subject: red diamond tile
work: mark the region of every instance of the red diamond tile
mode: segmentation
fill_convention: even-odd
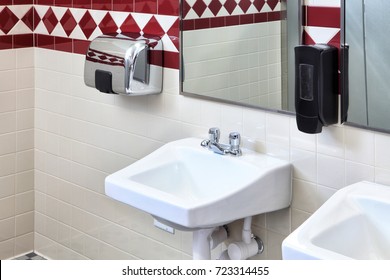
[[[129,32],[140,33],[141,29],[140,28],[130,13],[129,16],[128,16],[120,27],[120,30],[123,32]]]
[[[197,0],[193,6],[194,7],[192,7],[196,14],[200,17],[201,17],[205,10],[206,10],[207,6],[204,2],[203,0]]]
[[[99,27],[103,33],[103,34],[114,33],[116,32],[118,28],[115,22],[111,16],[109,12],[108,11],[105,17],[104,17],[99,25]]]
[[[19,20],[17,16],[7,7],[5,7],[0,13],[0,30],[1,30],[6,34],[12,29]]]
[[[340,32],[339,32],[327,43],[338,48],[340,47]]]
[[[249,8],[251,5],[252,4],[250,0],[240,0],[238,5],[239,5],[243,12],[246,13]]]
[[[265,4],[265,0],[254,0],[253,4],[259,12],[260,12],[263,7]]]
[[[86,37],[88,39],[96,28],[97,26],[95,22],[92,17],[88,11],[86,11],[86,12],[79,22],[79,25],[82,31]]]
[[[191,9],[191,6],[186,2],[188,1],[183,1],[182,4],[183,2],[182,9],[182,16],[184,20],[186,16]]]
[[[69,36],[77,25],[77,23],[69,9],[67,9],[67,10],[61,19],[60,22],[66,34]]]
[[[35,9],[36,8],[31,7],[31,9],[21,18],[22,22],[23,22],[28,26],[31,31],[34,31],[36,27],[39,22],[37,19],[36,22],[34,22],[34,18],[36,19],[40,18],[39,17],[38,14]]]
[[[230,15],[231,13],[232,15],[232,13],[237,6],[238,5],[235,0],[227,0],[224,5],[223,5]]]
[[[267,3],[272,10],[274,10],[276,6],[280,1],[281,0],[267,0]]]
[[[55,15],[53,11],[50,7],[42,19],[43,22],[49,33],[50,34],[51,34],[55,27],[58,23],[58,20]]]
[[[218,0],[212,0],[209,5],[210,6],[208,6],[212,13],[216,16],[222,7],[222,5],[220,1]]]
[[[316,43],[309,34],[305,31],[303,33],[303,43],[306,45],[311,45]]]
[[[162,36],[166,33],[165,32],[160,25],[154,16],[152,16],[152,17],[149,21],[145,26],[143,30],[144,34],[150,34],[155,35]]]
[[[179,35],[180,31],[179,24],[179,20],[178,18],[175,22],[167,32],[168,35],[170,39],[175,46],[178,51],[179,49],[179,42],[180,44]]]

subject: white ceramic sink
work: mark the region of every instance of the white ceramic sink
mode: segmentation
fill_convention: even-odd
[[[105,183],[105,191],[108,196],[149,213],[161,222],[178,229],[192,230],[217,226],[245,217],[289,207],[291,198],[291,168],[289,163],[266,155],[243,149],[243,155],[238,157],[218,155],[200,146],[202,139],[194,138],[188,138],[169,143],[131,165],[107,177]]]
[[[390,187],[383,185],[367,182],[360,182],[342,189],[337,192],[306,221],[283,241],[282,248],[283,259],[359,259],[363,260],[376,259],[390,259]]]

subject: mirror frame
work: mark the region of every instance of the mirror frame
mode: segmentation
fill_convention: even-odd
[[[302,0],[290,1],[285,0],[287,4],[287,76],[288,74],[287,93],[289,105],[295,108],[294,87],[295,82],[294,65],[294,47],[302,43],[303,26],[302,23]],[[283,109],[277,109],[258,106],[239,102],[216,98],[194,93],[186,92],[183,89],[184,66],[183,57],[183,6],[182,4],[184,0],[180,0],[180,13],[179,17],[180,21],[180,32],[179,36],[180,44],[180,56],[179,83],[180,95],[211,101],[251,108],[274,112],[291,115],[295,115],[295,110],[291,111]]]

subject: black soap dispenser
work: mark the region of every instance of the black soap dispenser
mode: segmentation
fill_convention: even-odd
[[[323,126],[327,126],[332,124],[336,124],[338,120],[338,49],[332,46],[323,44],[317,44],[315,45],[302,45],[295,47],[295,100],[296,118],[298,129],[303,132],[312,134],[321,132]]]

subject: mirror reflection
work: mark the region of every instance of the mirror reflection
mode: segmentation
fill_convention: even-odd
[[[349,46],[349,108],[347,121],[351,124],[355,124],[381,130],[390,130],[389,114],[390,102],[390,80],[388,76],[390,72],[390,54],[387,48],[390,44],[390,37],[385,35],[390,31],[390,1],[384,0],[349,0],[344,4],[345,20],[345,41]]]
[[[182,94],[249,106],[278,110],[288,110],[287,82],[286,27],[286,1],[275,0],[261,1],[255,1],[243,0],[239,1],[229,0],[225,1],[221,0],[206,1],[202,0],[182,0],[182,62],[181,66]]]

